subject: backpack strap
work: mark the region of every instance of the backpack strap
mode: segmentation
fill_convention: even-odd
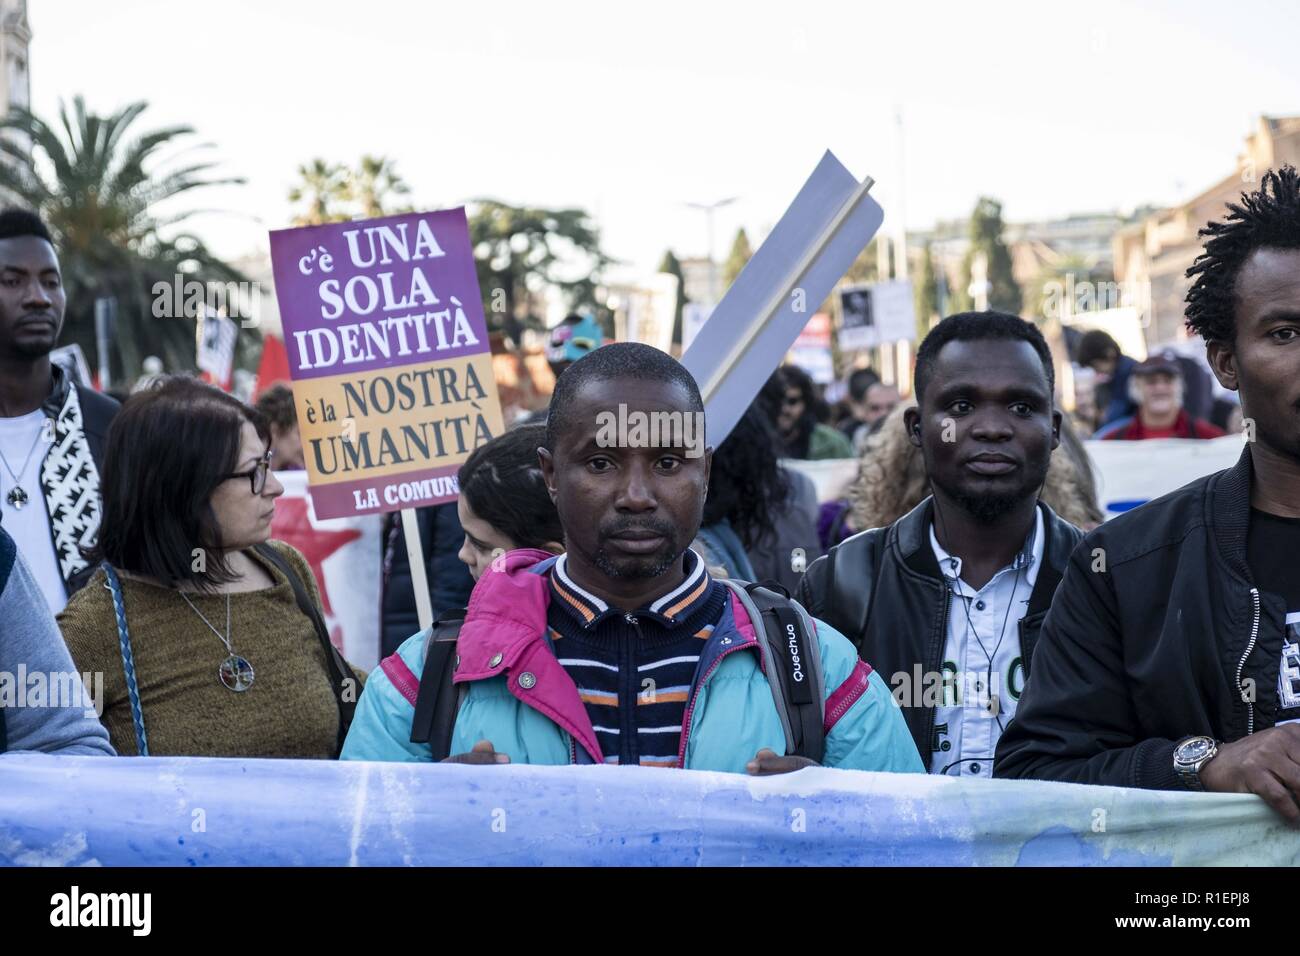
[[[412,723],[410,740],[414,743],[429,743],[434,761],[441,761],[450,755],[451,738],[458,709],[459,698],[452,681],[459,662],[457,643],[460,629],[464,622],[465,609],[456,609],[442,614],[431,628],[425,643],[425,654]]]
[[[143,720],[131,642],[126,619],[122,587],[115,569],[105,561],[102,565],[106,577],[105,588],[111,592],[119,638],[119,648],[124,671],[138,755],[144,757],[149,756],[147,737]]]
[[[798,603],[762,585],[719,578],[739,600],[753,622],[762,628],[759,645],[768,681],[786,737],[786,754],[806,757],[820,763],[824,757],[825,733],[824,728],[825,698],[821,656],[812,620]]]
[[[301,578],[286,558],[272,546],[264,542],[254,546],[254,550],[286,577],[292,589],[299,608],[311,621],[324,653],[339,712],[338,748],[340,752],[354,716],[358,697],[359,681],[352,669],[331,641],[323,619],[315,604],[311,599]]]
[[[890,530],[886,528],[861,533],[832,548],[827,557],[827,598],[824,603],[823,619],[847,637],[861,653],[880,569],[884,542]],[[852,548],[853,568],[841,567],[837,559],[843,557],[847,548]]]

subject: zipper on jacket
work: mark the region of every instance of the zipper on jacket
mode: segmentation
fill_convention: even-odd
[[[640,757],[637,708],[639,704],[639,689],[637,685],[636,653],[644,644],[644,637],[637,617],[629,612],[623,615],[626,622],[631,625],[636,634],[635,648],[627,641],[621,639],[619,651],[619,700],[627,702],[619,708],[620,744],[620,764],[625,751],[637,765]]]
[[[694,708],[699,695],[703,688],[726,656],[739,650],[745,649],[753,646],[752,644],[740,644],[720,653],[702,677],[696,686],[684,714],[678,754],[678,768],[684,768],[684,759]]]
[[[1247,708],[1247,736],[1253,734],[1254,720],[1254,709],[1250,694],[1243,684],[1242,676],[1245,663],[1256,645],[1259,631],[1261,608],[1259,590],[1253,586],[1250,592],[1252,597],[1253,609],[1253,619],[1250,638],[1246,649],[1238,663],[1236,671],[1236,682],[1243,702]]]

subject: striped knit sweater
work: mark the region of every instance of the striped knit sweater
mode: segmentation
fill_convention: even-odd
[[[678,764],[683,719],[701,650],[725,609],[726,588],[711,579],[700,556],[688,550],[684,556],[686,579],[678,588],[633,613],[611,607],[575,584],[567,572],[565,555],[558,559],[549,578],[552,595],[548,613],[549,634],[559,661],[577,685],[606,763],[670,767]]]

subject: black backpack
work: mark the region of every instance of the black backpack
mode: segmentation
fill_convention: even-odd
[[[791,600],[780,584],[752,584],[737,580],[717,579],[736,595],[752,621],[762,621],[764,639],[758,640],[764,668],[785,733],[787,754],[802,756],[820,763],[824,756],[824,683],[820,650],[815,641],[813,624],[801,605]],[[453,684],[457,641],[465,612],[461,609],[444,613],[428,632],[410,739],[414,743],[428,743],[434,760],[439,761],[450,755],[451,738],[462,695]]]

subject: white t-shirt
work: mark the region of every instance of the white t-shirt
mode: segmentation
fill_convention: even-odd
[[[1025,678],[1018,625],[1025,614],[1044,553],[1045,537],[1042,507],[1037,507],[1035,524],[1016,559],[998,572],[978,591],[961,579],[961,559],[949,555],[939,543],[932,524],[930,531],[931,546],[951,593],[943,665],[945,680],[942,703],[936,709],[931,773],[971,777],[991,777],[996,746],[1006,726],[1014,716]]]
[[[13,538],[37,581],[53,613],[61,612],[67,601],[66,589],[55,553],[46,503],[40,480],[40,468],[51,444],[41,436],[47,419],[40,409],[29,414],[14,418],[0,418],[0,453],[9,467],[0,464],[0,525]],[[15,508],[7,498],[15,485],[14,474],[28,499],[21,508]]]

